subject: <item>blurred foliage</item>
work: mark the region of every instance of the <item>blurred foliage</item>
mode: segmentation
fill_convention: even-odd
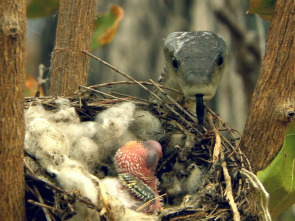
[[[113,5],[110,10],[111,11],[101,13],[96,20],[94,32],[93,33],[91,46],[92,50],[98,49],[112,41],[115,35],[118,28],[119,23],[123,17],[125,11],[121,7],[117,5]],[[59,0],[27,0],[27,14],[28,18],[39,18],[47,16],[57,12],[59,7]],[[44,96],[44,91],[39,85],[37,80],[29,74],[27,72],[26,77],[26,87],[25,96],[34,96],[37,90],[41,91],[41,96]]]
[[[25,88],[25,97],[30,97],[35,96],[36,92],[39,91],[41,96],[45,96],[44,90],[43,89],[38,82],[33,76],[28,73],[26,73]]]
[[[272,16],[274,11],[275,3],[276,0],[250,0],[250,7],[248,11],[247,10],[247,14],[257,14],[261,17],[266,20],[271,20]]]
[[[295,122],[294,120],[288,125],[285,137],[284,143],[280,151],[274,160],[269,164],[267,168],[262,171],[258,171],[258,177],[265,187],[267,191],[270,195],[270,204],[269,206],[272,217],[275,218],[279,216],[283,212],[290,207],[295,203],[295,184],[294,180],[295,170]]]
[[[101,13],[101,15],[97,18],[96,22],[92,40],[92,50],[94,50],[103,46],[109,43],[114,37],[118,28],[119,23],[123,17],[124,13],[124,11],[121,7],[117,5],[113,5],[110,10],[109,12]]]
[[[28,0],[27,3],[27,17],[30,18],[37,18],[47,16],[58,11],[59,4],[59,0]]]
[[[113,5],[110,10],[111,11],[100,13],[100,16],[96,19],[95,28],[93,34],[92,42],[91,46],[92,50],[99,48],[111,42],[115,35],[118,28],[119,23],[123,17],[124,13],[124,9],[117,5]],[[59,4],[59,0],[28,0],[27,3],[27,14],[28,18],[37,18],[47,16],[53,13],[58,11]]]

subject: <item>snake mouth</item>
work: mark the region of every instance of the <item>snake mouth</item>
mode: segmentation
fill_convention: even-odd
[[[196,112],[198,120],[200,124],[200,125],[204,125],[205,110],[203,100],[203,96],[205,95],[201,94],[197,94],[195,95],[196,99]]]

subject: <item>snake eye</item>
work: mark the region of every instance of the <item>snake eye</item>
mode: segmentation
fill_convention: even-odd
[[[178,65],[179,66],[177,61],[174,56],[172,59],[172,64],[175,69],[178,69]]]
[[[218,67],[219,66],[221,66],[223,64],[224,60],[222,56],[220,55],[217,60]]]

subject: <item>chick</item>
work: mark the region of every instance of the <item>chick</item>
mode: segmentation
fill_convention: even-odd
[[[152,201],[143,208],[142,212],[151,213],[158,213],[161,209],[161,203],[159,195],[157,188],[157,178],[154,176],[159,159],[162,157],[162,146],[156,141],[151,140],[142,142],[138,141],[131,141],[127,143],[118,150],[115,156],[115,161],[119,175],[119,177],[123,185],[130,190],[130,192],[144,202]]]

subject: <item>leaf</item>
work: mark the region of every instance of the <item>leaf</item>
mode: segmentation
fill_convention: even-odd
[[[270,195],[270,204],[269,206],[272,217],[274,218],[278,217],[281,213],[290,207],[295,203],[295,184],[294,180],[295,170],[295,122],[294,120],[288,125],[283,146],[278,154],[275,158],[267,168],[263,170],[258,172],[258,177],[263,184]]]
[[[275,1],[277,0],[250,0],[250,7],[246,14],[259,14],[263,19],[267,20],[271,20],[274,11],[275,5]]]
[[[36,92],[39,91],[40,91],[41,96],[45,96],[44,90],[43,89],[39,84],[38,82],[33,76],[26,72],[25,90],[25,96],[28,97],[35,96]]]
[[[121,7],[117,5],[113,5],[110,10],[110,11],[106,13],[102,13],[100,17],[98,17],[92,39],[92,50],[99,48],[110,42],[114,37],[118,27],[119,23],[123,17],[124,13],[124,11]]]
[[[58,11],[59,4],[59,0],[29,0],[27,3],[27,14],[28,18],[33,18],[44,17],[49,15],[53,13]]]

